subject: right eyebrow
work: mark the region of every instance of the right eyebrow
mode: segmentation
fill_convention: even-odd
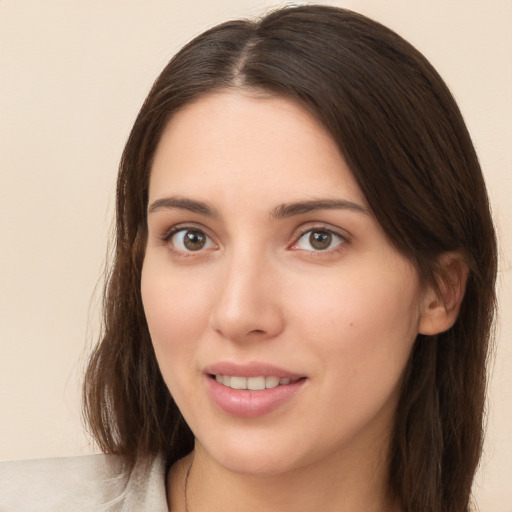
[[[353,202],[341,199],[313,199],[315,200],[302,201],[286,204],[279,205],[278,207],[271,211],[271,218],[279,219],[308,213],[320,210],[330,210],[337,209],[348,210],[368,215],[370,214],[368,209],[361,205]]]
[[[152,202],[148,208],[148,214],[164,209],[180,209],[189,211],[210,217],[218,217],[218,213],[216,209],[209,205],[203,202],[190,199],[173,196],[158,199]]]

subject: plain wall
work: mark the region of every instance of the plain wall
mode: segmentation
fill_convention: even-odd
[[[88,352],[98,332],[101,290],[101,278],[111,224],[117,164],[131,125],[152,82],[176,49],[205,29],[228,18],[257,16],[277,2],[240,0],[190,1],[136,0],[0,0],[0,459],[70,455],[95,451],[80,425],[80,382]],[[500,296],[501,314],[498,329],[496,359],[491,379],[489,425],[484,457],[474,493],[483,512],[511,512],[512,504],[512,294],[512,1],[465,0],[391,1],[340,0],[328,2],[364,13],[396,30],[427,56],[445,79],[459,103],[475,143],[488,184],[501,244]]]

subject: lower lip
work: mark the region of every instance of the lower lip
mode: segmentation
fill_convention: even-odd
[[[301,379],[286,385],[280,385],[274,388],[270,388],[256,391],[248,390],[236,390],[219,383],[213,378],[206,376],[206,382],[208,393],[213,402],[223,411],[228,414],[235,416],[247,418],[253,418],[267,414],[274,410],[291,399],[302,387],[306,379]]]

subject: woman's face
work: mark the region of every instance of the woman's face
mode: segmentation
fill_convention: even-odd
[[[164,380],[204,453],[221,466],[242,473],[273,474],[326,461],[334,464],[352,457],[372,457],[386,446],[396,406],[401,377],[418,331],[425,295],[414,267],[390,245],[333,140],[307,112],[287,99],[228,92],[207,95],[174,115],[163,133],[153,163],[149,188],[148,239],[142,274],[142,296],[149,329]]]

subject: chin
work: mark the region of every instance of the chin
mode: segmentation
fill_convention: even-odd
[[[212,443],[211,448],[202,444],[196,440],[196,449],[206,453],[208,457],[212,459],[219,465],[229,471],[235,473],[249,476],[250,475],[259,477],[272,476],[279,474],[285,473],[300,465],[300,461],[297,457],[297,451],[290,447],[262,441],[251,442],[246,437],[245,442],[234,442]]]

